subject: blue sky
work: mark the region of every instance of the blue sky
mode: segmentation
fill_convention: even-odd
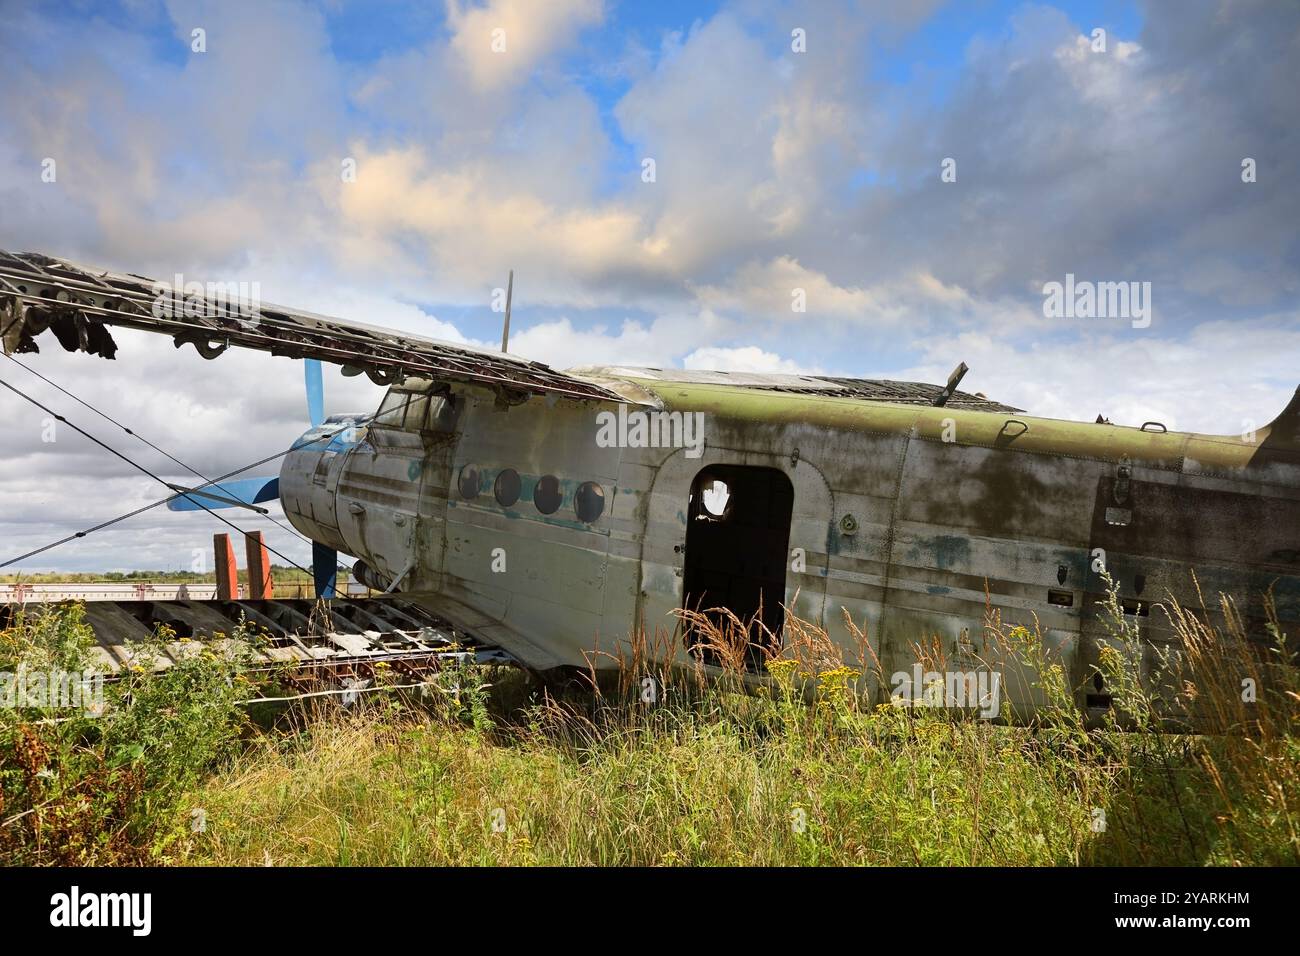
[[[1300,382],[1300,99],[1300,5],[1253,0],[970,2],[860,0],[622,3],[605,0],[465,0],[434,2],[132,0],[56,4],[6,0],[0,43],[0,248],[39,251],[142,274],[259,282],[264,299],[437,337],[492,345],[500,335],[491,295],[516,270],[513,350],[560,367],[600,363],[838,374],[941,381],[960,360],[971,366],[966,386],[1039,414],[1231,433],[1272,418]],[[41,371],[73,381],[166,447],[218,467],[293,439],[302,417],[298,371],[254,355],[180,364],[169,344],[129,339],[114,367],[43,351]],[[44,448],[33,426],[0,467],[0,492],[40,513],[54,475],[92,501],[110,488],[115,502],[143,494],[117,463],[70,447]],[[1045,285],[1065,280],[1150,284],[1152,322],[1046,316]],[[379,398],[368,384],[331,375],[326,386],[330,411],[373,409]],[[41,516],[0,529],[15,540],[52,530]],[[181,532],[158,527],[159,549],[175,548]],[[791,49],[792,29],[805,31],[806,51]],[[206,50],[191,49],[193,29],[205,30]],[[45,160],[57,162],[56,182],[41,178]]]

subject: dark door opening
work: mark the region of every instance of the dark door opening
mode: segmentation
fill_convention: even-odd
[[[694,479],[690,494],[684,568],[684,606],[703,613],[725,633],[725,615],[715,609],[728,609],[747,626],[749,647],[745,656],[747,667],[756,668],[774,650],[764,629],[779,641],[783,623],[788,543],[793,505],[793,486],[781,470],[760,467],[717,465],[704,468]],[[700,643],[700,635],[687,635],[694,646]]]

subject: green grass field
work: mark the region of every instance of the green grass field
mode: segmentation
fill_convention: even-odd
[[[252,675],[239,660],[206,652],[160,675],[141,670],[110,690],[107,710],[96,718],[28,709],[0,711],[0,859],[7,863],[72,864],[869,865],[1295,864],[1300,861],[1300,701],[1293,668],[1254,654],[1237,633],[1215,633],[1187,615],[1179,623],[1194,680],[1181,688],[1208,715],[1205,734],[1158,733],[1160,703],[1112,659],[1116,720],[1088,730],[1072,706],[1060,669],[1039,658],[1040,680],[1054,702],[1032,727],[1005,726],[931,710],[865,703],[854,691],[858,671],[824,655],[792,653],[769,664],[774,683],[763,695],[740,694],[727,684],[659,674],[662,695],[644,702],[630,670],[628,693],[551,695],[520,671],[467,669],[446,675],[430,696],[397,690],[364,695],[348,708],[336,696],[291,703],[249,703],[254,698],[287,696],[281,675]],[[0,636],[0,671],[18,666],[75,666],[88,637],[75,608],[27,618]],[[1257,700],[1238,700],[1238,667],[1259,677]],[[1023,631],[1008,635],[1032,658],[1035,640]]]
[[[168,585],[191,584],[215,584],[216,578],[215,572],[200,573],[175,570],[134,570],[130,571],[86,572],[28,572],[0,575],[0,584],[151,584]],[[299,568],[272,564],[273,593],[276,598],[311,598],[314,594],[314,583],[311,574]],[[350,573],[340,570],[335,585],[342,590],[350,579]],[[248,572],[245,568],[237,570],[237,580],[242,585],[248,585]]]
[[[155,583],[166,584],[199,583],[215,583],[215,572],[200,573],[178,570],[134,570],[126,571],[68,572],[28,572],[0,574],[0,584],[28,583],[33,584]],[[298,568],[272,564],[271,569],[273,577],[278,581],[289,583],[311,583],[312,579],[309,573]],[[240,582],[247,583],[247,569],[241,569],[236,572]]]

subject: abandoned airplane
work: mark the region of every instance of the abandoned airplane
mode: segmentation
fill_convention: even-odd
[[[262,307],[252,319],[211,301],[158,315],[154,283],[34,254],[0,254],[0,323],[6,353],[38,351],[36,337],[48,328],[65,348],[114,357],[111,325],[159,332],[211,359],[233,345],[309,361],[332,361],[390,388],[375,414],[323,416],[318,384],[312,388],[313,428],[293,444],[276,479],[245,479],[177,496],[173,508],[213,507],[279,497],[291,524],[314,542],[314,567],[321,594],[332,588],[336,551],[356,557],[355,576],[375,589],[401,593],[539,671],[588,667],[593,649],[613,650],[637,628],[674,630],[680,608],[726,608],[743,620],[758,618],[780,640],[784,607],[849,646],[845,612],[864,625],[883,674],[911,671],[921,639],[936,637],[952,660],[989,667],[985,620],[991,608],[1008,621],[1037,622],[1048,654],[1071,674],[1081,708],[1100,712],[1110,703],[1095,668],[1108,633],[1098,611],[1106,572],[1119,586],[1123,609],[1139,627],[1150,667],[1170,633],[1151,603],[1170,597],[1199,609],[1193,569],[1205,594],[1235,594],[1253,627],[1263,621],[1266,592],[1284,623],[1300,620],[1300,392],[1271,424],[1243,437],[1175,433],[1152,421],[1137,427],[1050,420],[956,389],[962,368],[946,386],[795,375],[760,375],[623,367],[586,367],[562,372],[506,354],[450,345],[286,309]],[[1042,702],[1033,680],[1003,682],[1021,715]],[[888,696],[883,679],[870,690]]]

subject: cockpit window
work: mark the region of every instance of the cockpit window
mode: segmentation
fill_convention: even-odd
[[[426,394],[411,394],[406,397],[410,400],[406,411],[404,428],[408,431],[417,431],[425,429],[430,397]]]
[[[430,431],[448,433],[455,430],[456,420],[456,410],[454,402],[444,396],[436,395],[431,395],[429,399],[427,421],[425,427]]]
[[[411,390],[409,380],[403,388],[391,388],[385,397],[373,421],[375,425],[397,428],[412,432],[427,431],[449,432],[454,428],[454,405],[441,395],[433,395],[422,389]]]
[[[407,393],[401,392],[391,388],[383,400],[372,424],[391,427],[402,428],[407,401],[411,396]]]

